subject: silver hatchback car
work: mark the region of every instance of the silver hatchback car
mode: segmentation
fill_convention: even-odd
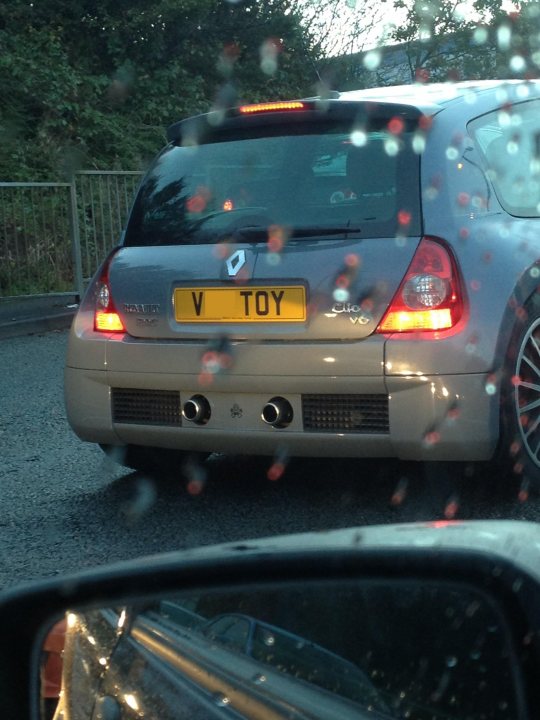
[[[264,103],[189,118],[168,128],[168,144],[151,166],[140,187],[124,235],[91,282],[71,329],[65,379],[68,418],[77,435],[121,456],[126,466],[147,467],[167,452],[399,458],[411,460],[506,460],[520,477],[540,477],[540,82],[487,81],[474,83],[395,87],[341,93],[338,98]]]

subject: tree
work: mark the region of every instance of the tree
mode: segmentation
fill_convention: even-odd
[[[457,3],[453,0],[394,0],[393,5],[396,10],[404,15],[404,21],[389,33],[390,39],[405,46],[409,74],[408,81],[438,81],[494,77],[496,65],[496,51],[492,30],[508,17],[502,6],[504,0],[475,0],[472,4]]]
[[[239,101],[291,97],[314,92],[316,72],[306,73],[306,59],[316,51],[310,34],[301,24],[294,0],[243,0],[236,2],[221,0],[91,0],[52,0],[30,3],[25,0],[0,0],[0,85],[3,99],[0,109],[0,173],[3,179],[32,179],[56,177],[82,164],[99,168],[139,168],[165,142],[164,127],[184,116],[207,110],[216,105],[229,105]]]

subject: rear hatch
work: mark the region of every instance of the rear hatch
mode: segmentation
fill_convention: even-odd
[[[171,141],[152,166],[140,189],[127,228],[124,245],[113,258],[109,270],[110,288],[118,311],[130,336],[145,338],[185,338],[202,339],[222,333],[237,339],[359,340],[372,334],[404,277],[421,237],[419,157],[414,151],[419,112],[408,107],[332,101],[323,109],[307,102],[288,110],[265,106],[262,110],[236,111],[217,122],[207,115],[178,124],[171,131]]]

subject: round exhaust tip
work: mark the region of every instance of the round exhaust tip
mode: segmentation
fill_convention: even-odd
[[[282,397],[277,396],[269,400],[264,406],[262,410],[261,417],[264,422],[269,425],[276,428],[283,428],[288,426],[291,422],[293,418],[293,410],[289,401]]]
[[[182,414],[185,419],[196,424],[203,424],[207,423],[211,415],[211,409],[208,401],[203,395],[195,395],[183,404]]]

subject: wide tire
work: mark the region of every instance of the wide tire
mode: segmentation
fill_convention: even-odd
[[[518,318],[508,349],[501,380],[501,440],[497,459],[503,472],[512,479],[519,481],[520,490],[525,496],[531,488],[537,493],[540,488],[540,297],[536,293],[524,307]]]

